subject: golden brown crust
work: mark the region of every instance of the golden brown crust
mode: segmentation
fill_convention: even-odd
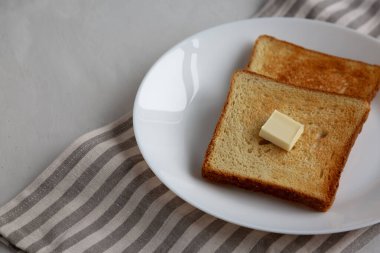
[[[261,39],[266,38],[272,38],[271,36],[267,35],[260,35],[256,40],[252,47],[250,58],[245,70],[250,70],[248,71],[254,72],[258,74],[261,74],[259,73],[258,73],[253,70],[251,70],[251,66],[253,65],[254,58],[255,59],[258,57],[256,56],[258,51],[257,48],[259,43],[258,43]]]
[[[205,157],[202,168],[206,166],[208,162],[210,155],[213,149],[216,137],[219,135],[219,131],[221,123],[224,117],[226,110],[227,107],[229,103],[232,89],[233,85],[234,85],[233,78],[232,78],[230,82],[230,87],[228,92],[227,97],[220,116],[217,123],[211,140],[206,151]]]
[[[363,115],[358,125],[357,123],[355,130],[344,147],[343,153],[344,155],[339,158],[335,165],[337,167],[330,169],[331,173],[327,193],[327,197],[323,199],[319,199],[310,195],[279,185],[272,184],[256,179],[248,178],[236,175],[230,173],[222,172],[221,168],[213,168],[209,160],[214,148],[216,139],[219,138],[221,125],[226,113],[227,108],[231,101],[231,96],[234,85],[234,78],[239,72],[251,75],[258,76],[263,79],[271,81],[275,81],[278,85],[291,86],[295,89],[304,90],[311,90],[316,93],[320,93],[329,94],[329,92],[302,87],[295,87],[291,85],[279,83],[271,78],[246,70],[238,71],[233,75],[230,84],[230,88],[225,103],[209,145],[207,149],[202,167],[202,176],[212,181],[232,184],[247,189],[267,193],[277,197],[296,202],[301,203],[314,209],[320,211],[327,211],[331,206],[334,200],[339,183],[340,177],[352,147],[357,137],[361,130],[364,123],[368,116],[370,108],[368,102],[355,98],[349,98],[351,99],[359,101],[365,106],[366,111]],[[337,96],[350,97],[342,94],[335,94]]]
[[[245,178],[235,175],[224,173],[220,171],[212,169],[206,164],[202,169],[202,176],[207,179],[219,183],[225,183],[237,186],[246,189],[266,193],[287,200],[303,204],[312,208],[318,211],[327,211],[332,204],[331,200],[324,202],[319,199],[307,195],[289,188],[282,187],[278,185],[269,184],[256,179]]]
[[[264,75],[248,69],[242,69],[244,70],[239,70],[234,73],[241,72],[252,74],[258,76],[259,76],[264,79],[272,81],[277,82],[278,85],[282,85],[296,87],[297,89],[313,91],[314,92],[328,94],[332,94],[343,97],[347,97],[365,102],[369,109],[369,102],[366,100],[353,96],[346,94],[339,93],[332,91],[327,91],[310,87],[295,86],[291,83],[288,81],[280,81],[272,77]]]
[[[266,35],[260,35],[253,47],[247,68],[255,72],[269,76],[278,81],[301,87],[306,87],[318,90],[344,94],[346,95],[371,101],[375,96],[380,87],[380,66],[373,64],[369,64],[359,61],[331,55],[305,48],[295,44]],[[286,57],[276,59],[276,62],[268,57],[262,60],[259,56],[258,44],[265,39],[277,43],[281,43],[280,48],[290,47],[291,53],[287,53]],[[254,65],[255,61],[268,61],[262,69],[255,69]],[[363,89],[363,84],[370,87]],[[360,68],[353,67],[356,63]]]
[[[344,155],[337,166],[337,170],[333,170],[337,172],[334,177],[330,186],[329,193],[330,198],[331,196],[331,202],[333,202],[339,183],[340,177],[352,148],[357,138],[357,137],[361,131],[364,124],[368,117],[370,110],[368,103],[367,104],[367,109],[360,122],[357,126],[354,133],[350,136],[350,140],[344,148]]]
[[[272,36],[267,35],[263,34],[265,35],[260,35],[257,39],[257,40],[265,38],[272,40],[278,41],[285,44],[295,47],[301,50],[310,51],[319,55],[321,55],[338,59],[346,61],[355,62],[361,64],[367,65],[380,68],[380,66],[379,65],[366,63],[362,61],[351,59],[346,58],[332,55],[325,53],[313,50],[294,44],[284,40],[278,39]],[[253,59],[254,53],[256,46],[256,42],[255,45],[253,47],[253,51],[251,52],[251,56],[252,56],[248,65],[248,67],[251,63]]]
[[[328,193],[330,203],[330,207],[334,201],[337,190],[339,186],[340,177],[348,158],[352,148],[357,138],[357,137],[361,131],[364,124],[369,115],[370,109],[369,105],[367,103],[367,109],[360,122],[357,126],[354,133],[350,136],[350,140],[344,148],[344,154],[338,163],[335,170],[331,170],[335,172],[335,173],[332,177]]]

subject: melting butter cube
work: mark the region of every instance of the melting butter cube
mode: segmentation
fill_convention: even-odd
[[[262,127],[259,133],[259,136],[284,149],[290,151],[293,147],[303,132],[304,126],[286,115],[276,110],[275,110],[266,122]]]

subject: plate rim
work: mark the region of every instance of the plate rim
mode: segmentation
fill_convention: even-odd
[[[245,23],[254,22],[257,20],[286,20],[286,22],[300,22],[317,24],[335,29],[343,30],[356,36],[360,36],[377,44],[380,48],[380,43],[377,39],[366,34],[360,33],[354,30],[338,24],[330,23],[324,21],[290,17],[259,17],[257,18],[253,18],[234,21],[211,27],[193,34],[181,40],[172,46],[161,55],[153,64],[145,74],[138,88],[133,105],[132,115],[133,117],[133,125],[136,142],[144,159],[144,160],[152,171],[164,185],[184,201],[196,208],[210,215],[227,222],[248,228],[274,233],[279,233],[293,235],[314,235],[329,234],[352,231],[353,230],[358,229],[376,224],[380,222],[380,216],[375,219],[371,219],[365,222],[361,222],[358,224],[354,224],[347,226],[341,226],[338,228],[332,228],[306,231],[304,230],[286,229],[247,224],[224,217],[195,203],[192,199],[187,197],[180,193],[169,184],[166,181],[164,177],[159,171],[154,169],[151,165],[151,161],[144,153],[141,142],[141,135],[138,128],[135,128],[137,121],[136,117],[137,111],[137,104],[144,84],[147,78],[152,71],[166,56],[185,42],[190,40],[195,37],[216,29],[219,29],[227,26],[236,25],[240,23]]]

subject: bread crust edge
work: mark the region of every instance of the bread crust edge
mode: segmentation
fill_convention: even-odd
[[[331,202],[322,200],[299,192],[297,192],[292,189],[271,184],[258,180],[254,179],[241,177],[237,175],[222,173],[211,168],[206,165],[202,170],[202,176],[207,179],[214,182],[228,184],[252,191],[265,193],[277,197],[297,203],[310,207],[315,210],[323,212],[327,211],[331,205]]]

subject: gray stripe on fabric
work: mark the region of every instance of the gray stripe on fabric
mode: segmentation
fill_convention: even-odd
[[[110,221],[123,209],[130,199],[138,187],[151,178],[155,175],[148,169],[138,176],[127,185],[123,191],[112,205],[94,222],[66,239],[59,245],[55,248],[53,252],[61,252],[69,248],[88,236],[99,230],[103,227]],[[146,194],[151,194],[159,187],[164,187],[162,186],[157,186]]]
[[[297,0],[287,12],[284,16],[287,17],[291,17],[295,16],[295,15],[304,4],[305,2],[305,0]]]
[[[1,243],[7,247],[9,247],[7,248],[13,252],[22,253],[26,252],[22,250],[14,245],[4,237],[1,234],[0,236],[0,243]]]
[[[231,252],[241,243],[252,230],[244,227],[240,227],[235,231],[224,241],[222,245],[220,245],[218,249],[215,251],[216,253]]]
[[[170,249],[178,240],[183,234],[189,226],[195,222],[205,214],[201,211],[197,209],[195,209],[181,219],[172,230],[162,243],[158,246],[154,252],[156,253],[169,251]]]
[[[378,37],[380,34],[380,21],[375,28],[369,33],[371,36]]]
[[[362,248],[366,245],[380,233],[380,224],[376,224],[371,227],[358,237],[352,242],[344,249],[343,248],[342,253],[351,253],[359,251]]]
[[[305,236],[299,236],[285,247],[281,252],[282,253],[291,253],[295,252],[303,247],[306,243],[310,241],[313,237],[312,235],[309,235]]]
[[[76,210],[59,222],[46,234],[38,241],[30,245],[27,249],[27,251],[34,252],[44,247],[52,242],[56,238],[67,230],[79,221],[94,209],[108,194],[119,181],[121,181],[124,176],[132,169],[134,165],[143,160],[142,155],[136,155],[131,157],[130,157],[115,169],[102,185],[81,207]],[[141,178],[138,184],[145,180],[145,178]]]
[[[223,227],[226,223],[225,221],[218,219],[209,224],[209,225],[196,235],[196,236],[186,247],[183,251],[184,253],[188,253],[195,252],[199,251],[205,243]]]
[[[363,25],[367,22],[372,18],[374,17],[376,18],[375,14],[377,13],[380,8],[380,2],[379,0],[375,0],[368,10],[356,19],[350,22],[347,26],[354,29],[357,29]]]
[[[330,235],[318,248],[313,251],[313,253],[320,253],[325,252],[336,244],[340,240],[345,236],[346,232],[342,232],[344,233],[338,233]]]
[[[333,4],[337,2],[334,0],[324,0],[326,1],[322,1],[315,5],[305,16],[305,18],[309,19],[313,19],[319,15],[324,9]]]
[[[137,252],[141,250],[156,234],[166,220],[172,212],[185,203],[184,202],[184,201],[178,197],[175,197],[163,207],[150,224],[145,230],[131,245],[126,248],[123,252]]]
[[[261,239],[260,239],[252,249],[250,252],[253,253],[260,252],[264,252],[275,242],[283,235],[275,233],[271,233],[266,235]]]
[[[251,18],[254,17],[258,17],[262,16],[263,13],[267,11],[267,9],[272,7],[274,2],[277,0],[267,0],[269,1],[265,1],[265,2],[261,7],[261,8],[256,11],[251,17]]]
[[[337,11],[328,17],[326,21],[329,22],[334,23],[338,21],[342,16],[358,7],[359,7],[362,2],[362,0],[355,0],[351,2],[349,6],[344,9]]]
[[[271,15],[275,16],[279,16],[280,17],[286,14],[286,13],[293,5],[297,0],[289,0],[284,2],[286,2],[286,3],[274,13]]]
[[[264,17],[265,16],[274,16],[276,12],[277,13],[282,10],[283,6],[286,5],[286,1],[281,0],[277,0],[273,3],[274,4],[267,9],[267,10],[262,13],[260,13],[260,16]]]
[[[134,227],[139,221],[142,217],[146,211],[155,200],[168,191],[168,190],[164,185],[160,185],[146,195],[144,197],[139,203],[135,209],[129,217],[118,227],[104,238],[95,244],[88,248],[85,252],[90,253],[102,252],[104,251],[113,245],[118,241]]]
[[[82,144],[66,158],[63,162],[36,190],[24,199],[16,206],[0,217],[0,227],[14,220],[26,212],[43,198],[51,192],[54,188],[71,170],[89,151],[97,145],[101,143],[117,136],[123,133],[132,127],[133,120],[130,117],[126,122],[122,123],[118,126],[106,132],[92,138],[88,140]]]
[[[116,155],[121,152],[131,148],[137,145],[134,137],[132,137],[122,143],[113,146],[108,149],[95,160],[78,178],[60,198],[56,200],[48,207],[35,218],[25,225],[12,233],[8,237],[9,240],[16,244],[25,237],[37,229],[48,220],[56,213],[70,202],[82,192],[82,191],[88,184],[92,180],[108,161],[112,159]]]

